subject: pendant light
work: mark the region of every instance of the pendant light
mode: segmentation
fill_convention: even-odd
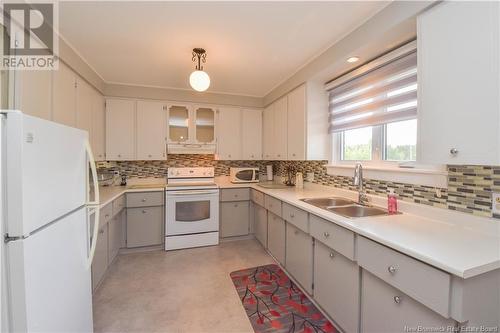
[[[200,64],[206,62],[206,51],[202,48],[194,48],[192,54],[192,61],[197,61],[196,70],[192,72],[189,78],[190,86],[195,90],[201,92],[207,90],[210,85],[210,78],[207,73],[203,70],[203,66]]]

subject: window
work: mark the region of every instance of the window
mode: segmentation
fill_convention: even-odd
[[[350,162],[357,161],[373,161],[377,163],[398,163],[416,160],[417,128],[417,59],[415,43],[410,43],[343,76],[328,84],[329,94],[329,109],[330,123],[329,130],[334,141],[334,153],[333,160]]]

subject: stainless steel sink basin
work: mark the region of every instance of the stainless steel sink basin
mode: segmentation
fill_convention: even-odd
[[[303,201],[317,207],[322,208],[350,205],[354,204],[354,202],[348,199],[337,197],[330,197],[326,198],[305,198],[300,200]]]
[[[388,212],[384,209],[375,207],[371,207],[358,205],[347,205],[349,206],[335,207],[327,207],[326,210],[343,216],[352,218],[355,217],[364,217],[371,216],[388,215]]]

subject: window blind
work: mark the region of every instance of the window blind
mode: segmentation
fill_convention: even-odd
[[[373,70],[332,88],[329,92],[329,132],[331,133],[368,126],[378,125],[398,121],[413,119],[417,117],[417,55],[415,51],[397,59],[389,62]]]

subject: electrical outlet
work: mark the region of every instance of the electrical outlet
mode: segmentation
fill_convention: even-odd
[[[492,195],[492,213],[495,214],[500,214],[500,193],[496,192],[493,192]]]

